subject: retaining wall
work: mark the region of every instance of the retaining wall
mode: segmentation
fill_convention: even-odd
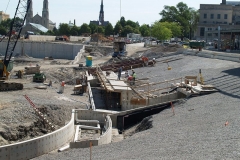
[[[32,41],[55,41],[56,37],[57,36],[48,36],[34,35],[29,35],[29,40]]]
[[[107,144],[111,143],[112,139],[112,122],[110,117],[108,116],[106,116],[106,120],[104,125],[106,129],[106,130],[100,137],[96,139],[82,140],[74,142],[71,142],[70,144],[70,148],[85,148],[90,147],[90,142],[92,142],[92,145],[95,146],[100,145]]]
[[[183,53],[183,54],[188,55],[192,55],[202,57],[209,58],[218,59],[232,61],[236,62],[240,62],[240,54],[236,53],[221,52],[213,51],[205,51],[207,50],[199,51],[192,50],[188,49],[190,50],[185,50]]]
[[[76,115],[75,119],[88,120],[99,120],[100,124],[104,124],[104,126],[106,130],[100,137],[96,139],[84,140],[80,140],[75,142],[71,142],[70,144],[70,148],[85,148],[90,146],[90,142],[92,142],[93,147],[94,146],[111,143],[112,139],[112,121],[110,117],[109,115],[108,117],[109,112],[102,111],[84,110],[76,110]]]
[[[84,41],[89,42],[91,39],[91,37],[86,37],[74,36],[70,36],[69,40],[70,38],[70,41],[74,42],[75,40],[75,42],[78,41]]]
[[[83,48],[83,45],[82,44],[62,43],[44,42],[40,42],[24,41],[25,42],[19,41],[17,44],[14,52],[13,55],[14,56],[17,54],[21,54],[23,49],[23,53],[24,53],[31,57],[36,58],[40,58],[49,57],[51,56],[56,59],[65,59],[74,60],[75,56],[77,56],[78,52]],[[2,41],[0,44],[0,54],[5,55],[5,53],[7,45],[7,41]]]
[[[74,109],[72,112],[72,116],[70,121],[67,125],[60,129],[46,135],[29,140],[13,144],[8,145],[0,146],[0,159],[3,160],[24,160],[29,159],[48,153],[61,147],[73,139],[74,135],[74,111],[75,113]]]

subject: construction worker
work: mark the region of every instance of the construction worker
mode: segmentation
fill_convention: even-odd
[[[156,62],[155,58],[153,58],[152,62],[153,62],[152,66],[155,66]]]
[[[121,78],[121,75],[123,67],[121,66],[118,70],[118,80],[122,79]]]
[[[133,71],[132,75],[133,79],[132,78],[133,83],[131,84],[135,85],[136,75],[136,74],[134,70],[131,71]]]
[[[144,66],[148,66],[148,58],[144,56],[142,56],[142,60],[144,64]]]

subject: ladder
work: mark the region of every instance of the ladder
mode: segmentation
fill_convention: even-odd
[[[49,125],[52,130],[56,129],[55,128],[52,123],[48,120],[47,119],[37,108],[35,105],[30,99],[27,95],[24,95],[24,96],[28,101],[33,108],[37,115],[48,125]]]

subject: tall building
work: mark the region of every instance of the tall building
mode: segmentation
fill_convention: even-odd
[[[198,28],[196,33],[195,34],[196,39],[199,40],[204,40],[206,39],[211,40],[216,39],[219,37],[217,31],[219,27],[223,30],[235,30],[240,28],[240,1],[230,1],[222,0],[222,3],[218,4],[200,4],[199,14],[200,13]]]
[[[43,0],[43,3],[42,16],[38,15],[40,14],[35,14],[37,15],[33,16],[33,1],[31,0],[31,4],[27,14],[26,20],[26,24],[23,29],[23,32],[29,31],[33,31],[33,32],[37,30],[44,31],[49,30],[53,30],[54,27],[56,27],[56,23],[53,23],[49,18],[49,4],[48,0]]]
[[[1,22],[2,21],[10,18],[9,14],[7,14],[2,11],[0,11],[0,24]]]
[[[99,16],[99,20],[97,21],[90,21],[90,23],[95,24],[101,26],[107,26],[109,23],[109,21],[104,21],[104,9],[103,0],[101,0],[100,11]]]

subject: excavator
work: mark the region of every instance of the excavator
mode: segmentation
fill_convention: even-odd
[[[13,62],[11,59],[14,52],[14,50],[19,39],[21,34],[22,28],[24,25],[26,18],[31,2],[31,0],[19,0],[16,10],[15,15],[11,24],[10,29],[6,36],[4,36],[1,40],[0,38],[0,43],[6,37],[8,37],[6,50],[5,55],[3,59],[0,59],[0,91],[18,90],[22,90],[23,88],[23,84],[19,83],[11,82],[5,82],[5,80],[8,80],[10,75],[10,73],[13,68]]]

